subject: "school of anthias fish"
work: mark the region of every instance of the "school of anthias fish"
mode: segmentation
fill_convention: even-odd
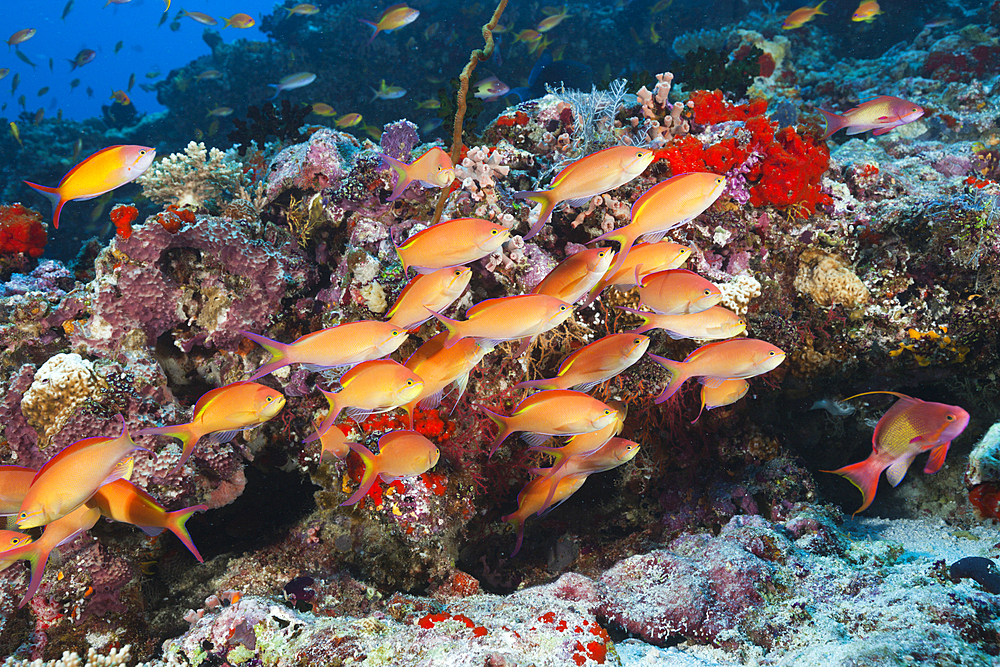
[[[351,322],[311,333],[287,344],[244,331],[272,357],[247,380],[216,388],[198,399],[190,422],[140,430],[138,436],[168,436],[180,440],[184,449],[174,470],[180,469],[203,437],[224,444],[240,432],[272,420],[287,404],[282,393],[254,381],[292,363],[317,371],[347,368],[334,391],[319,388],[330,408],[304,443],[319,441],[322,454],[344,459],[353,450],[365,465],[359,486],[343,505],[357,504],[375,483],[420,475],[437,465],[439,452],[434,442],[412,429],[414,410],[437,407],[451,385],[457,386],[456,402],[462,399],[471,372],[500,342],[518,342],[517,357],[539,336],[554,329],[609,288],[636,288],[645,311],[629,310],[644,322],[636,331],[607,334],[564,358],[555,377],[521,382],[517,388],[533,391],[508,416],[480,408],[498,427],[489,456],[517,432],[532,450],[551,455],[552,466],[532,470],[533,478],[519,494],[517,510],[503,518],[517,529],[513,555],[521,548],[524,521],[565,501],[594,473],[608,471],[633,459],[641,444],[620,437],[625,407],[596,399],[585,392],[623,372],[646,355],[669,371],[671,380],[654,402],[668,401],[690,377],[700,381],[702,410],[735,403],[748,392],[748,380],[778,367],[786,353],[766,341],[745,337],[745,320],[719,304],[723,295],[713,283],[681,267],[693,249],[662,240],[665,233],[698,217],[723,194],[727,179],[713,173],[685,173],[666,179],[645,192],[632,204],[629,223],[593,240],[592,244],[615,241],[618,248],[596,245],[569,257],[546,276],[532,293],[488,299],[468,309],[463,320],[441,314],[467,290],[472,274],[466,265],[489,256],[511,238],[509,228],[478,218],[451,219],[416,232],[396,249],[404,271],[416,272],[383,320]],[[184,525],[203,505],[168,512],[129,481],[136,452],[153,453],[135,443],[119,415],[120,431],[115,437],[88,438],[69,445],[38,470],[14,466],[0,466],[0,515],[15,515],[17,528],[45,527],[38,541],[21,531],[0,531],[0,570],[22,559],[30,563],[31,578],[21,606],[37,591],[51,550],[92,527],[101,516],[135,525],[151,535],[170,529],[200,562],[201,558]],[[876,425],[869,459],[831,472],[844,476],[863,492],[862,512],[872,503],[883,470],[892,486],[899,484],[916,454],[930,451],[926,473],[940,469],[951,441],[967,427],[969,415],[964,409],[884,391],[899,398]],[[655,160],[652,150],[619,145],[579,158],[555,176],[548,189],[514,194],[539,205],[525,240],[537,234],[562,202],[573,207],[636,179]],[[141,146],[110,146],[80,162],[54,187],[27,183],[53,201],[55,228],[66,202],[94,198],[134,180],[154,162],[155,150]],[[924,110],[908,101],[882,95],[841,116],[827,113],[827,136],[846,127],[849,134],[874,130],[877,135],[919,118]],[[448,187],[456,177],[453,163],[443,150],[434,147],[410,164],[383,156],[398,177],[388,201],[397,200],[412,183],[431,188]],[[336,422],[401,408],[408,413],[410,429],[382,434],[377,453],[348,438]],[[670,337],[707,341],[679,362],[651,353],[644,331],[663,329]],[[419,326],[434,318],[445,329],[424,342],[403,364],[389,358]],[[375,35],[413,22],[417,12],[398,4],[371,25]],[[821,4],[793,11],[784,27],[795,28],[821,14]],[[302,72],[279,82],[276,93],[308,84],[316,76]],[[880,11],[876,2],[865,2],[853,20],[870,20]],[[14,45],[32,37],[22,30],[7,42]],[[226,22],[241,28],[247,21],[238,13]],[[396,94],[384,81],[376,96]],[[547,443],[555,435],[569,438],[559,447]],[[206,23],[211,17],[189,11],[190,18]],[[299,5],[288,12],[308,13],[312,5]],[[548,18],[552,28],[561,17]]]

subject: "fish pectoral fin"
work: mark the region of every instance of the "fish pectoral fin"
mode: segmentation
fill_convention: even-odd
[[[904,456],[891,464],[886,470],[886,478],[893,487],[897,486],[903,479],[907,471],[913,460],[913,456]]]
[[[234,430],[217,431],[209,434],[208,441],[215,444],[223,444],[229,442],[244,429],[236,429]]]
[[[550,435],[530,432],[523,432],[521,438],[534,448],[542,445],[549,439]]]
[[[940,470],[944,462],[950,445],[950,441],[948,441],[931,450],[929,459],[928,460],[923,471],[926,474],[932,474]]]
[[[706,376],[699,378],[699,382],[706,387],[711,388],[716,388],[720,386],[725,382],[727,378],[713,377]]]
[[[347,407],[345,410],[352,419],[359,423],[376,411],[368,409],[353,407]]]
[[[164,531],[164,527],[150,526],[137,526],[147,535],[151,537],[157,536]]]
[[[444,395],[443,390],[439,390],[438,392],[425,397],[417,404],[420,409],[426,410],[438,407]]]
[[[594,387],[605,380],[596,380],[582,383],[575,385],[572,388],[577,391],[583,392],[587,392]]]
[[[659,231],[648,234],[642,236],[642,242],[647,243],[656,243],[662,240],[665,234],[666,234],[666,230],[662,231]]]
[[[572,199],[564,200],[563,203],[570,207],[578,207],[582,206],[586,204],[592,200],[594,196],[588,196]]]

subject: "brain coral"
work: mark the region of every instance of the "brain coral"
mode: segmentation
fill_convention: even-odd
[[[39,449],[47,446],[53,436],[61,430],[84,402],[98,396],[101,388],[106,385],[103,380],[94,370],[93,364],[76,353],[54,355],[39,368],[30,387],[24,394],[21,403],[21,411],[31,425],[39,434]]]
[[[799,269],[793,284],[798,292],[810,295],[819,306],[828,307],[839,304],[851,309],[855,308],[869,300],[869,290],[853,272],[845,261],[838,257],[816,249],[808,249],[801,254],[799,260]]]

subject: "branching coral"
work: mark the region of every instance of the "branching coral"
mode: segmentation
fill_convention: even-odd
[[[184,153],[175,153],[153,164],[137,181],[143,188],[143,194],[156,203],[192,208],[205,208],[215,212],[222,206],[225,197],[234,195],[241,191],[243,184],[242,166],[234,157],[215,148],[207,149],[204,143],[196,143],[192,141],[187,146]]]

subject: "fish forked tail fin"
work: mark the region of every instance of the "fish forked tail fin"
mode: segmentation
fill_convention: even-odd
[[[203,434],[195,429],[193,423],[185,423],[169,426],[148,428],[142,429],[136,432],[137,435],[163,435],[179,439],[182,443],[182,453],[178,462],[169,474],[173,474],[179,471],[193,452],[193,450]]]
[[[479,406],[480,411],[498,425],[500,429],[490,448],[489,457],[491,457],[503,442],[513,431],[509,426],[508,420],[509,418],[491,411],[483,406]]]
[[[651,330],[657,329],[658,327],[651,323],[653,318],[651,313],[649,313],[635,309],[626,307],[618,306],[618,309],[631,314],[638,316],[643,320],[643,324],[638,328],[629,331],[628,333],[644,333]]]
[[[397,181],[390,195],[386,200],[392,202],[399,198],[413,180],[407,174],[406,164],[397,159],[383,153],[382,158],[398,175]]]
[[[22,181],[27,185],[46,197],[51,203],[53,207],[53,220],[54,228],[58,229],[61,210],[68,200],[63,200],[59,191],[58,187],[53,187],[36,184],[28,181]]]
[[[317,427],[317,431],[306,438],[303,442],[307,443],[315,441],[319,439],[329,431],[329,429],[334,427],[335,422],[343,408],[338,402],[339,392],[329,392],[320,388],[321,393],[327,398],[330,409],[328,414]]]
[[[883,471],[890,463],[882,460],[873,452],[868,458],[863,461],[834,470],[822,470],[820,471],[839,475],[845,478],[861,491],[863,496],[863,505],[854,512],[855,515],[867,509],[875,498],[880,476]]]
[[[819,138],[823,141],[848,125],[848,121],[843,116],[817,108],[824,117],[825,121],[825,127],[824,134]]]
[[[364,465],[364,471],[358,488],[341,506],[353,505],[359,502],[368,492],[375,482],[379,474],[376,457],[368,448],[361,444],[352,442],[347,442],[348,446],[361,458]]]
[[[448,334],[445,340],[444,347],[449,348],[453,347],[457,342],[466,337],[459,330],[460,321],[452,319],[425,307],[425,309],[447,329]]]
[[[524,526],[525,520],[517,511],[509,515],[502,517],[501,520],[512,525],[516,533],[516,538],[514,547],[509,557],[512,558],[517,555],[523,543],[524,533]]]
[[[263,336],[246,331],[240,331],[240,333],[250,340],[255,342],[267,351],[271,355],[271,359],[263,365],[251,376],[250,380],[253,381],[260,378],[294,362],[291,358],[290,349],[290,345],[273,340]]]
[[[650,358],[668,370],[671,374],[671,378],[667,385],[654,402],[658,405],[672,397],[689,377],[685,370],[686,362],[680,362],[664,358],[648,352]]]
[[[4,570],[19,560],[25,560],[29,562],[30,578],[28,587],[20,603],[19,608],[24,606],[35,594],[42,580],[45,567],[52,548],[47,548],[39,540],[7,551],[0,555],[0,571]]]
[[[523,240],[529,240],[539,232],[544,225],[551,217],[553,211],[557,203],[551,190],[544,191],[523,191],[514,193],[513,199],[526,199],[541,205],[537,221],[531,226],[527,234],[523,236]]]
[[[204,562],[203,558],[194,544],[186,527],[186,523],[195,513],[209,510],[207,505],[197,505],[190,507],[170,512],[167,513],[167,522],[165,527],[173,533],[189,550],[199,562]]]
[[[368,40],[367,44],[371,44],[375,37],[380,31],[379,27],[375,22],[363,19],[358,19],[359,22],[373,29],[373,33]]]

